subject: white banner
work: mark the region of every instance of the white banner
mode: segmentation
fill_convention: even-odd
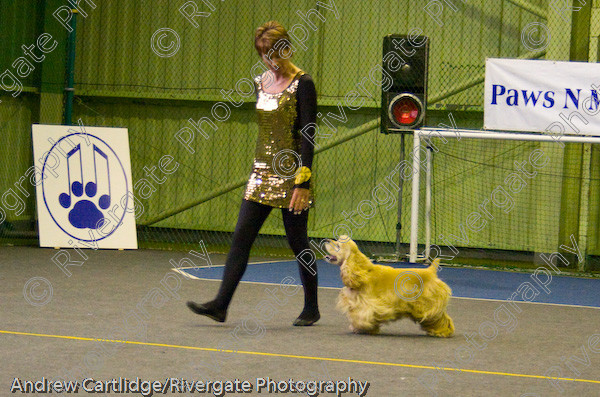
[[[484,111],[484,129],[539,132],[555,135],[569,134],[600,135],[600,116],[598,116],[600,99],[600,63],[564,62],[538,60],[499,59],[486,59]]]
[[[128,136],[127,128],[89,127],[33,124],[32,128],[34,163],[41,164],[41,172],[36,173],[36,187],[40,247],[93,248],[122,248],[137,249],[137,241]]]

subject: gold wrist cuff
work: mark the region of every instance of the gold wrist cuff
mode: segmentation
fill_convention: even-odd
[[[304,166],[302,166],[299,170],[297,174],[296,173],[295,184],[297,185],[301,184],[307,181],[311,178],[311,171],[308,167]]]

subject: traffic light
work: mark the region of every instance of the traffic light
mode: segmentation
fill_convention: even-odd
[[[403,131],[409,131],[420,128],[424,124],[427,104],[427,86],[429,38],[424,36],[389,34],[383,38],[383,56],[382,67],[385,74],[391,75],[392,83],[387,91],[382,88],[381,133],[399,133]]]

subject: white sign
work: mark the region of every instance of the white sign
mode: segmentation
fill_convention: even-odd
[[[41,164],[41,173],[36,173],[36,189],[40,247],[116,248],[137,249],[137,243],[128,135],[127,128],[79,127],[56,125],[41,125],[33,124],[32,128],[34,163]]]
[[[541,132],[557,135],[566,134],[600,135],[600,116],[598,116],[600,100],[600,65],[595,63],[563,62],[541,60],[487,59],[486,64],[484,110],[484,128],[498,130]]]

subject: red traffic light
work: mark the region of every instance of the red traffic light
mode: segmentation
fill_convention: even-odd
[[[398,95],[390,102],[389,113],[390,121],[397,127],[402,128],[411,127],[417,125],[423,117],[423,103],[415,96],[408,93],[403,93]]]

